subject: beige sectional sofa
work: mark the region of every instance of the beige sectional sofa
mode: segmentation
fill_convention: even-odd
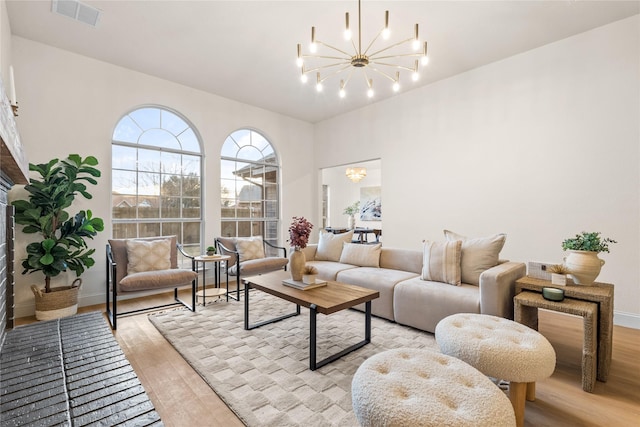
[[[512,319],[515,280],[525,275],[525,263],[499,261],[497,256],[504,243],[504,234],[482,239],[468,239],[453,233],[446,235],[448,242],[432,244],[425,243],[425,251],[389,248],[378,245],[364,245],[351,243],[351,234],[335,235],[321,232],[319,243],[308,245],[304,250],[307,264],[318,268],[318,278],[352,284],[380,291],[380,297],[372,302],[372,313],[377,316],[433,333],[438,322],[449,315],[464,312],[489,314]],[[450,267],[451,276],[441,269]],[[451,257],[439,257],[447,251]],[[467,279],[470,283],[461,282],[461,278]],[[431,269],[424,267],[431,263]],[[364,306],[355,308],[364,310]]]

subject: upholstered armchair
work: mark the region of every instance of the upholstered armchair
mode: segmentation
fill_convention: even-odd
[[[197,281],[197,273],[192,270],[178,268],[178,248],[176,236],[162,236],[158,237],[133,239],[110,239],[106,247],[106,313],[113,330],[117,329],[117,316],[182,304],[194,312]],[[174,298],[175,302],[126,312],[119,312],[117,304],[119,296],[132,294],[137,292],[164,289],[174,288]],[[191,305],[178,298],[178,288],[189,285],[192,289],[191,296]]]
[[[276,246],[266,241],[261,236],[245,237],[229,238],[219,237],[215,239],[219,254],[232,256],[227,262],[227,273],[232,276],[236,277],[237,284],[235,297],[228,294],[231,298],[239,301],[242,282],[240,276],[251,276],[258,275],[287,268],[288,261],[286,248],[282,247]],[[282,256],[267,256],[269,248],[278,254],[282,254]]]

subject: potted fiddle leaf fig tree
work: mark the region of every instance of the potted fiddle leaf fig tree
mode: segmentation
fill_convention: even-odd
[[[32,284],[36,305],[36,319],[41,320],[48,320],[71,315],[77,312],[78,291],[82,282],[80,278],[81,274],[96,263],[92,257],[95,250],[87,247],[86,239],[91,239],[104,229],[104,223],[101,218],[93,217],[91,210],[81,210],[73,216],[69,211],[77,195],[91,200],[92,196],[87,190],[87,185],[97,185],[96,179],[102,174],[96,167],[99,161],[93,156],[83,158],[76,154],[70,154],[66,159],[60,160],[56,158],[44,164],[29,164],[29,170],[38,174],[40,178],[31,178],[29,184],[24,187],[29,194],[27,200],[16,200],[11,203],[15,208],[15,222],[23,227],[24,234],[37,234],[39,238],[26,246],[26,258],[22,259],[23,274],[42,272],[44,276],[44,289]],[[71,286],[51,287],[51,279],[68,270],[73,271],[77,277]]]

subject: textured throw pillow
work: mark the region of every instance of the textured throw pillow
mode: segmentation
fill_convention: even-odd
[[[253,236],[255,237],[238,238],[236,242],[236,248],[239,254],[240,260],[241,262],[254,259],[260,259],[265,258],[265,253],[264,248],[263,241],[261,236]]]
[[[494,234],[496,235],[480,238],[468,238],[448,230],[443,230],[447,240],[462,240],[461,269],[461,278],[463,283],[475,285],[479,285],[480,273],[499,264],[499,254],[505,244],[506,234]]]
[[[141,240],[131,239],[126,241],[127,256],[128,260],[127,269],[128,274],[143,272],[147,271],[166,270],[171,268],[170,256],[171,252],[171,239],[151,240]]]
[[[381,244],[370,245],[347,243],[345,243],[340,257],[340,263],[355,265],[363,267],[379,267],[379,262],[381,250]]]
[[[461,255],[462,241],[458,240],[457,241],[435,242],[425,241],[423,247],[423,266],[421,279],[446,283],[457,286],[461,284]]]
[[[353,230],[340,234],[334,234],[321,229],[319,236],[319,240],[315,260],[321,260],[339,262],[343,248],[343,243],[351,243],[353,236]]]

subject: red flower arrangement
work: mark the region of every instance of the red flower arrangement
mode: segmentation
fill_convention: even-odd
[[[289,232],[290,238],[288,241],[292,244],[290,245],[298,249],[302,249],[306,247],[308,243],[309,237],[311,233],[313,226],[308,220],[303,217],[293,217],[293,221],[289,228]]]

